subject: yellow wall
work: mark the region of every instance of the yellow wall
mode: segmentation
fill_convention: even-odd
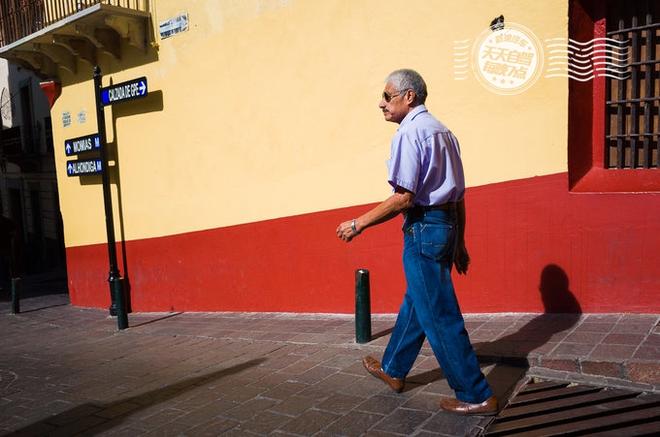
[[[496,16],[527,26],[541,39],[567,36],[567,1],[492,1],[365,1],[305,0],[292,1],[206,0],[188,1],[154,0],[152,14],[155,25],[184,11],[189,14],[190,30],[164,40],[157,38],[159,60],[111,74],[114,83],[147,75],[150,92],[162,91],[162,110],[116,118],[121,185],[121,202],[125,239],[149,238],[373,202],[383,199],[390,192],[385,180],[390,138],[397,126],[384,122],[377,106],[386,74],[397,68],[412,67],[423,75],[430,89],[427,104],[431,112],[451,128],[461,142],[468,186],[566,171],[567,80],[541,78],[532,88],[517,96],[500,96],[482,87],[472,75],[466,82],[452,79],[452,41],[476,38]],[[96,131],[91,80],[75,83],[92,68],[81,61],[78,77],[62,73],[63,93],[52,109],[61,201],[68,247],[106,241],[100,184],[82,185],[80,179],[66,177],[63,140]],[[110,141],[114,138],[110,119],[126,109],[106,108]],[[74,119],[73,126],[62,128],[61,112],[70,111]],[[74,118],[82,108],[87,110],[87,124],[79,125]],[[121,68],[121,63],[104,57],[101,66]],[[139,109],[141,102],[125,103]],[[118,192],[112,187],[116,206]]]

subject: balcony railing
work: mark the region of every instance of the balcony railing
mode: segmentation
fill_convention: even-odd
[[[0,48],[30,35],[48,26],[95,5],[101,3],[122,8],[148,12],[148,0],[0,0]]]

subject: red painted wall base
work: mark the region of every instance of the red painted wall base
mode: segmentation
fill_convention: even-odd
[[[470,188],[467,193],[468,223],[466,239],[472,259],[469,275],[454,279],[463,312],[660,312],[660,277],[658,266],[660,259],[660,194],[573,194],[568,192],[568,177],[566,173]],[[126,264],[123,270],[130,283],[130,298],[133,311],[272,311],[350,313],[354,311],[354,270],[366,267],[371,272],[372,312],[397,312],[405,287],[401,263],[401,218],[368,230],[351,244],[337,240],[334,231],[339,222],[355,217],[373,205],[360,206],[166,237],[129,241],[124,244]],[[110,299],[106,280],[108,267],[106,245],[67,248],[67,257],[71,302],[77,306],[108,307]]]

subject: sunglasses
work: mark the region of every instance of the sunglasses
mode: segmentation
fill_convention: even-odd
[[[385,102],[389,103],[393,98],[403,94],[409,90],[402,90],[404,91],[399,91],[399,93],[395,94],[390,94],[385,91],[383,92],[382,97]]]

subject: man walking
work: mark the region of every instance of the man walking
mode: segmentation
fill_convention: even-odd
[[[412,367],[426,337],[449,383],[456,394],[456,399],[443,399],[440,405],[444,410],[460,414],[492,415],[497,413],[497,402],[481,370],[467,333],[450,276],[453,264],[462,275],[467,272],[469,259],[464,242],[465,208],[463,198],[465,188],[463,171],[458,141],[450,131],[430,114],[424,105],[427,95],[426,84],[420,75],[412,70],[405,69],[392,72],[389,76],[379,105],[386,120],[400,125],[391,142],[391,158],[388,164],[388,181],[393,188],[393,195],[360,217],[341,223],[336,230],[337,236],[348,243],[367,228],[386,221],[403,212],[405,216],[403,261],[407,288],[391,337],[381,362],[370,356],[363,358],[363,365],[369,373],[385,382],[397,393],[403,390],[405,379]]]

